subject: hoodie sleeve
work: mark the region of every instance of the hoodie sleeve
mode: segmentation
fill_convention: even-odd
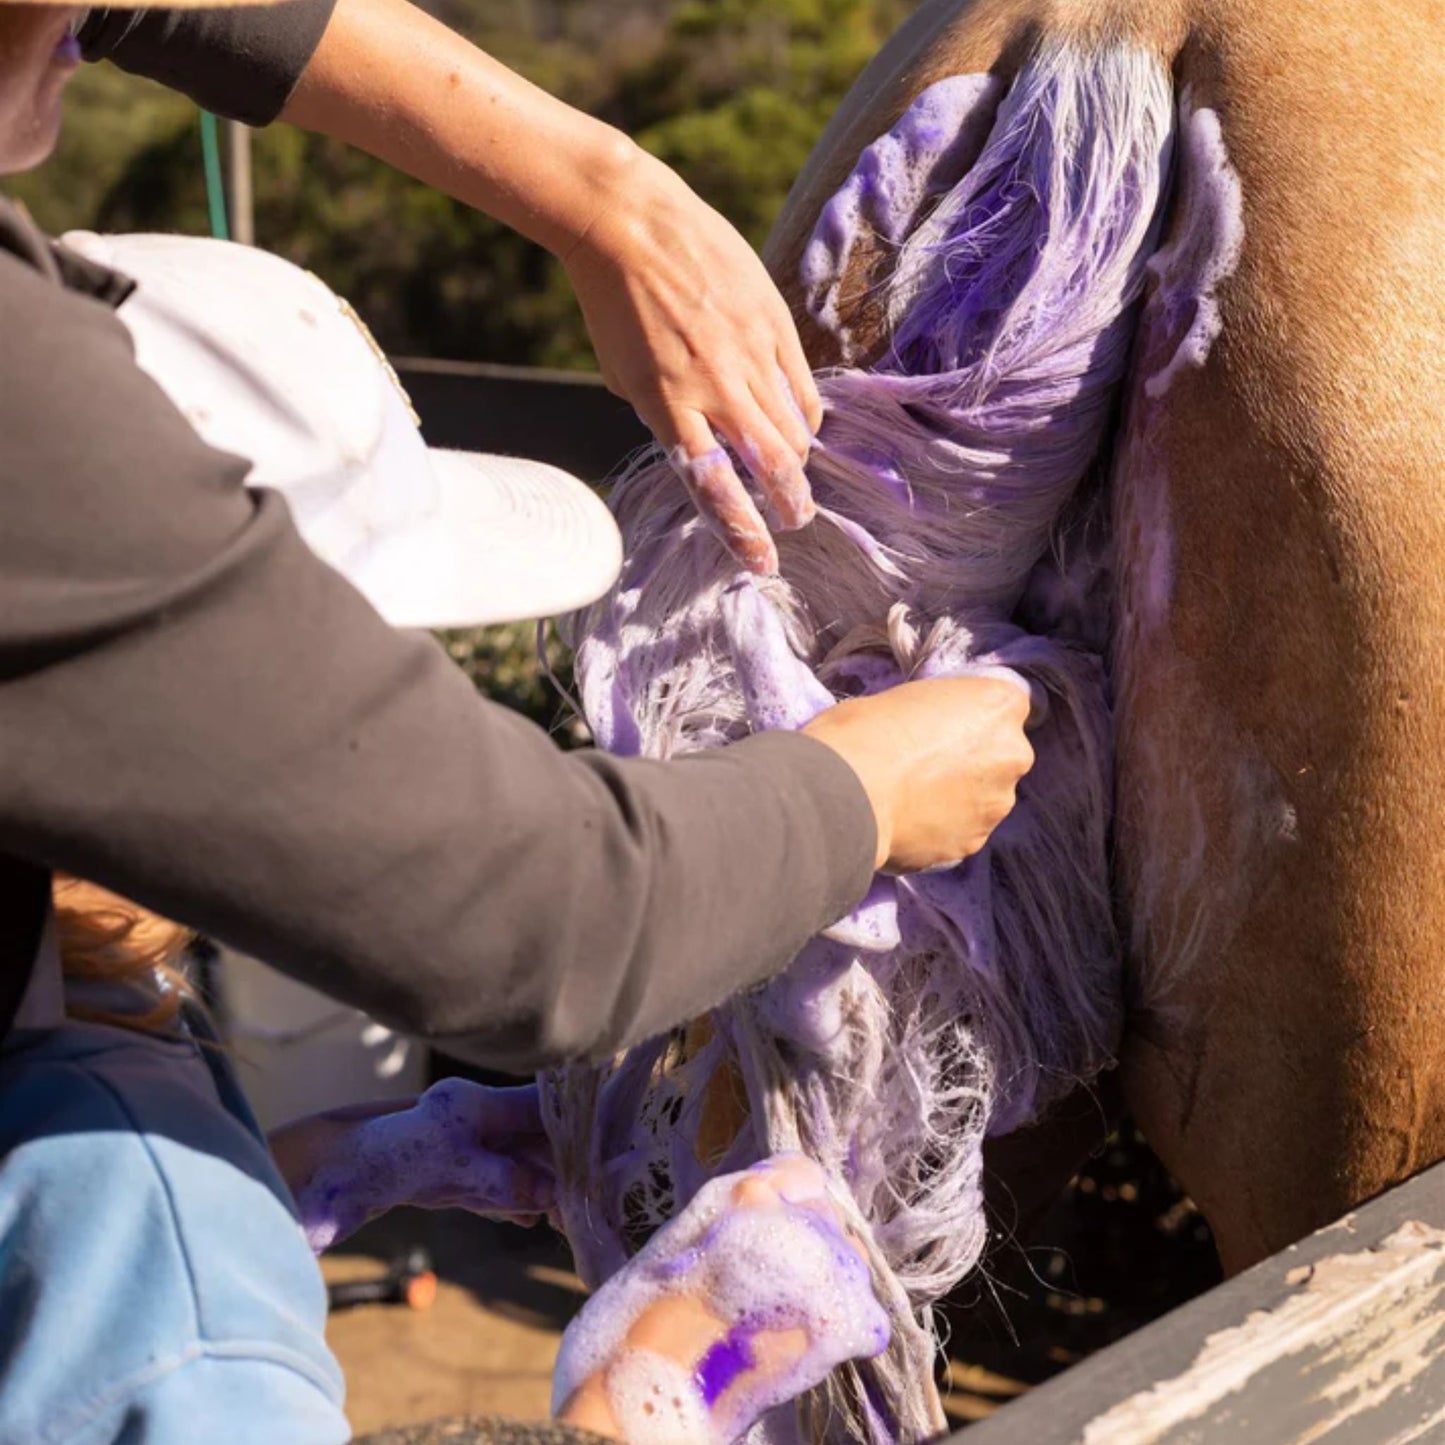
[[[300,540],[281,497],[245,487],[246,462],[207,447],[134,361],[128,332],[105,306],[67,292],[13,257],[0,254],[0,333],[16,339],[0,356],[0,758],[0,854],[87,877],[232,944],[368,1012],[480,1062],[526,1070],[566,1056],[600,1056],[688,1019],[784,967],[809,937],[852,909],[869,884],[877,835],[866,793],[849,767],[827,747],[803,735],[772,733],[674,764],[561,752],[530,722],[482,700],[432,637],[393,630]]]
[[[86,60],[109,59],[123,69],[153,79],[183,93],[214,113],[256,126],[266,125],[280,113],[310,60],[328,24],[336,0],[287,0],[275,5],[252,4],[176,10],[96,8],[89,11],[78,34]]]

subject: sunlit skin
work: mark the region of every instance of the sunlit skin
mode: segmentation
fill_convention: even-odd
[[[712,1347],[727,1336],[729,1328],[713,1310],[709,1301],[686,1292],[660,1299],[638,1317],[627,1334],[628,1348],[652,1351],[694,1368]],[[781,1211],[786,1199],[830,1217],[832,1213],[821,1171],[811,1162],[796,1155],[773,1161],[764,1171],[745,1174],[733,1188],[732,1205],[737,1210]],[[732,1395],[744,1395],[759,1377],[784,1375],[808,1349],[809,1338],[803,1329],[761,1330],[751,1341],[752,1365],[712,1405],[718,1418],[726,1418],[732,1413]],[[558,1419],[610,1439],[625,1439],[609,1396],[604,1371],[587,1379],[565,1402]]]
[[[59,136],[64,86],[80,64],[80,52],[73,33],[82,13],[80,8],[7,4],[0,8],[0,174],[14,174],[37,166],[52,152]]]

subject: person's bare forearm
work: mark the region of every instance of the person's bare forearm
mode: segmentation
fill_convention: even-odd
[[[556,100],[405,0],[342,0],[281,118],[349,142],[498,219],[564,258],[590,227],[642,154],[621,132]]]
[[[749,244],[670,170],[613,128],[552,98],[404,0],[341,0],[281,117],[348,141],[511,226],[561,257],[582,308],[606,384],[632,404],[670,456],[705,516],[743,566],[758,573],[776,571],[778,555],[756,500],[764,501],[780,529],[805,526],[815,513],[803,464],[822,415],[821,401],[788,308]],[[759,498],[749,495],[734,468],[739,459],[754,479]]]

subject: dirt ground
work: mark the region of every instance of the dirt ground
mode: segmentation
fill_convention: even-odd
[[[348,1415],[357,1434],[450,1414],[492,1413],[540,1421],[548,1416],[551,1371],[562,1329],[583,1302],[584,1290],[570,1269],[566,1248],[548,1229],[523,1230],[452,1212],[432,1214],[406,1209],[376,1223],[322,1262],[328,1282],[377,1276],[395,1257],[420,1244],[431,1253],[440,1281],[434,1305],[416,1312],[403,1305],[365,1305],[332,1313],[327,1335],[347,1375]]]
[[[942,1366],[946,1412],[957,1427],[984,1417],[1028,1388],[1208,1288],[1219,1278],[1208,1230],[1141,1142],[1128,1132],[1083,1171],[1043,1228],[1040,1246],[998,1250],[946,1309],[950,1356]],[[585,1299],[563,1244],[548,1229],[522,1230],[461,1214],[407,1211],[380,1220],[322,1263],[328,1280],[370,1278],[418,1244],[430,1252],[441,1280],[435,1304],[422,1312],[395,1305],[368,1305],[333,1313],[328,1334],[348,1378],[348,1414],[358,1434],[443,1416],[490,1413],[540,1421],[548,1412],[551,1370],[562,1331]]]

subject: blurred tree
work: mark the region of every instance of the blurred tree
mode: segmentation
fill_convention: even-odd
[[[540,639],[546,666],[539,659],[539,638],[536,624],[522,623],[479,628],[453,629],[438,635],[449,654],[483,693],[506,704],[546,729],[558,744],[567,749],[591,741],[585,724],[559,690],[572,690],[571,656],[550,623],[545,628]]]
[[[193,230],[205,227],[204,191],[195,108],[185,99],[156,84],[126,74],[107,65],[83,67],[66,91],[64,131],[57,152],[37,171],[3,178],[3,191],[28,205],[41,226],[54,235],[71,228],[97,228],[106,198],[145,152],[189,132],[192,144],[190,155],[175,160],[177,174],[168,184],[180,207],[166,229]]]
[[[664,42],[652,58],[635,63],[619,78],[617,123],[673,167],[757,245],[761,244],[816,139],[851,82],[911,7],[899,0],[689,0],[675,10]]]
[[[428,9],[552,92],[621,126],[679,171],[753,241],[761,243],[814,139],[851,80],[909,6],[905,0],[431,0]],[[255,137],[257,233],[262,244],[316,271],[357,306],[383,345],[393,353],[567,367],[594,365],[583,325],[560,268],[550,257],[493,222],[338,144],[276,125]],[[63,145],[47,167],[6,184],[48,229],[205,231],[206,219],[195,111],[163,89],[104,67],[90,67],[71,84]]]

